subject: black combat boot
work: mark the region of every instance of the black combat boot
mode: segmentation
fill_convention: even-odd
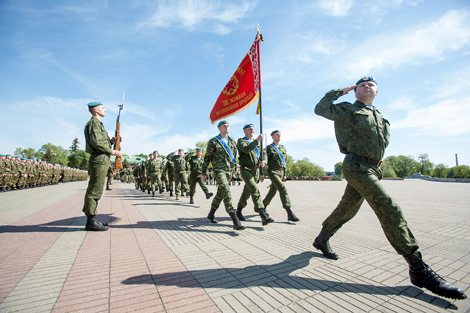
[[[170,196],[173,196],[173,192],[171,190],[170,192]]]
[[[231,212],[229,214],[233,222],[233,229],[236,230],[244,230],[245,228],[241,223],[236,214],[236,212]]]
[[[430,268],[427,264],[423,262],[421,252],[416,252],[409,256],[404,256],[404,258],[409,265],[409,272],[411,283],[416,286],[421,288],[425,288],[438,295],[447,298],[462,300],[467,298],[463,291],[456,287],[450,284]]]
[[[87,222],[85,228],[86,231],[106,231],[108,230],[108,226],[107,223],[104,223],[104,224],[98,220],[97,220],[95,216],[87,216]]]
[[[213,195],[214,194],[210,192],[206,192],[205,195],[206,195],[206,199],[208,199],[212,197]]]
[[[155,197],[155,193],[156,192],[152,191],[152,197]]]
[[[219,222],[215,219],[215,215],[216,209],[211,209],[207,217],[210,221],[212,223],[217,223]]]
[[[108,186],[107,185],[106,190],[110,190],[112,189]]]
[[[149,187],[148,192],[149,195],[151,193],[151,189]]]
[[[190,204],[194,204],[194,200],[193,197],[190,197]]]
[[[162,194],[164,190],[163,189],[161,186],[159,189],[159,194]]]
[[[236,214],[238,218],[240,221],[244,221],[246,220],[242,213],[243,208],[239,208],[241,207],[237,208]]]
[[[299,217],[298,219],[295,214],[292,212],[291,208],[286,208],[286,210],[288,217],[288,221],[297,222],[299,221]]]
[[[262,225],[264,226],[275,221],[271,218],[270,218],[268,213],[267,213],[265,208],[261,209],[259,209],[259,214],[262,220]]]
[[[320,233],[315,239],[312,246],[319,250],[321,250],[324,256],[330,259],[336,260],[339,258],[338,254],[331,250],[329,243],[329,238],[334,234],[332,234],[325,229],[323,227]]]

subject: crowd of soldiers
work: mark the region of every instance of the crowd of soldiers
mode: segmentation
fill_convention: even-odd
[[[194,151],[195,155],[190,154],[181,149],[164,156],[159,157],[159,154],[157,150],[147,156],[145,161],[135,164],[131,171],[126,169],[118,171],[115,177],[123,182],[130,182],[134,181],[136,189],[151,194],[154,198],[157,191],[160,195],[164,192],[168,192],[178,200],[182,197],[190,197],[190,203],[194,204],[194,197],[196,190],[196,184],[199,183],[208,200],[212,195],[202,181],[202,174],[201,170],[203,161],[201,148],[198,148]]]
[[[63,166],[59,164],[51,164],[39,159],[35,160],[23,158],[16,156],[6,155],[0,154],[0,191],[5,192],[13,190],[21,190],[23,189],[56,184],[60,182],[65,182],[83,180],[85,180],[89,177],[87,171],[77,169]]]

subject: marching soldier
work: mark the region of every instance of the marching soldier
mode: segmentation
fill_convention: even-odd
[[[202,157],[202,148],[196,148],[196,156],[192,156],[188,155],[187,159],[189,163],[190,167],[190,204],[194,204],[194,196],[196,192],[196,184],[198,183],[205,194],[207,199],[211,198],[214,193],[210,193],[208,189],[202,180],[202,168],[204,161]]]
[[[237,150],[235,140],[229,136],[229,123],[223,120],[218,123],[218,127],[220,134],[210,139],[207,145],[207,151],[204,159],[204,163],[202,168],[203,178],[203,182],[205,182],[207,169],[210,163],[212,163],[214,175],[218,185],[217,192],[212,202],[210,211],[207,217],[212,223],[217,223],[215,217],[215,213],[223,200],[226,211],[232,219],[233,225],[233,229],[237,230],[241,230],[245,229],[236,215],[236,211],[233,206],[229,182],[233,179],[233,173],[236,166],[236,160]]]
[[[189,188],[187,184],[187,176],[186,172],[189,168],[189,165],[184,157],[184,149],[180,149],[176,151],[169,154],[167,158],[173,162],[174,166],[175,190],[176,200],[179,200],[180,188],[182,193],[185,192],[189,195]],[[174,155],[177,151],[179,155]]]
[[[237,146],[239,154],[240,173],[245,183],[243,190],[238,203],[237,211],[237,215],[240,220],[246,220],[242,214],[243,209],[247,204],[250,194],[254,205],[254,211],[259,214],[262,220],[262,226],[266,225],[274,221],[268,214],[262,201],[260,192],[257,186],[257,182],[260,180],[262,182],[264,178],[260,173],[260,167],[264,169],[265,162],[260,159],[260,143],[263,139],[265,135],[261,134],[253,141],[254,132],[254,128],[253,124],[247,124],[242,128],[246,136],[238,139]]]
[[[387,193],[380,182],[382,175],[380,165],[390,138],[390,124],[382,115],[373,104],[378,93],[377,82],[372,76],[367,76],[358,80],[356,84],[345,88],[328,91],[315,108],[315,113],[334,122],[336,139],[341,153],[346,154],[343,163],[343,173],[347,183],[342,199],[332,213],[324,220],[322,230],[312,243],[315,248],[321,250],[325,257],[332,259],[339,259],[338,254],[333,251],[329,245],[329,239],[334,234],[347,222],[355,216],[365,199],[377,216],[388,240],[398,254],[402,255],[408,264],[411,283],[419,287],[427,289],[441,296],[454,299],[467,299],[463,291],[448,283],[430,268],[423,260],[418,243],[409,228],[401,209]],[[356,99],[355,103],[344,102],[333,104],[337,99],[354,89]]]
[[[280,144],[281,136],[281,130],[275,130],[270,134],[274,142],[266,147],[267,163],[268,166],[267,173],[271,181],[268,194],[265,197],[263,201],[264,206],[267,207],[271,202],[271,201],[278,190],[283,208],[287,211],[288,221],[297,222],[299,220],[291,210],[291,201],[284,183],[286,180],[286,166],[287,152],[285,147]]]

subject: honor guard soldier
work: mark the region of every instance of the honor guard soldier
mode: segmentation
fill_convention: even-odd
[[[236,167],[236,160],[237,150],[235,140],[229,136],[229,123],[223,120],[218,123],[218,127],[220,134],[212,138],[208,141],[206,154],[204,160],[204,164],[202,169],[203,177],[203,182],[205,182],[207,169],[210,163],[212,163],[214,175],[218,186],[217,188],[217,192],[212,202],[210,211],[207,217],[212,223],[217,223],[215,217],[215,213],[223,200],[226,211],[232,219],[233,225],[233,229],[237,230],[241,230],[245,229],[236,214],[236,211],[233,206],[229,182],[233,179],[233,174]]]
[[[373,104],[374,100],[378,93],[377,82],[371,75],[358,79],[357,84],[343,88],[329,91],[315,107],[315,113],[334,122],[336,136],[340,151],[345,157],[342,167],[344,176],[347,182],[343,197],[332,213],[324,220],[320,234],[315,239],[313,245],[316,249],[321,250],[325,257],[332,259],[339,259],[338,255],[330,247],[329,240],[343,225],[354,217],[359,210],[364,200],[368,202],[378,218],[386,237],[398,254],[402,255],[408,264],[411,283],[419,287],[427,289],[443,297],[455,299],[467,299],[463,291],[448,283],[431,269],[423,260],[419,249],[419,245],[408,226],[401,209],[388,194],[380,182],[382,175],[380,165],[390,138],[390,124],[382,115]],[[333,104],[337,99],[354,89],[356,99],[355,103],[344,102]]]
[[[279,191],[281,202],[284,209],[286,209],[288,221],[297,222],[299,220],[291,210],[291,202],[285,185],[286,179],[286,167],[287,151],[285,147],[280,144],[281,138],[281,130],[275,130],[270,134],[274,142],[266,147],[267,163],[268,166],[267,173],[271,181],[268,194],[264,197],[263,203],[266,208],[271,202],[276,193]]]
[[[238,139],[237,146],[239,154],[240,174],[245,184],[237,206],[237,217],[241,220],[245,220],[241,210],[247,205],[247,201],[251,196],[254,206],[254,211],[259,214],[262,220],[262,226],[266,225],[274,221],[268,214],[262,201],[260,192],[257,186],[257,182],[260,180],[262,182],[264,178],[260,172],[260,168],[264,168],[265,164],[264,160],[260,160],[260,143],[263,139],[265,135],[261,134],[253,141],[254,132],[254,128],[253,124],[246,124],[243,128],[245,137]]]
[[[104,105],[100,102],[95,101],[87,104],[92,117],[85,126],[84,132],[86,143],[86,152],[90,154],[88,166],[90,178],[87,189],[85,194],[83,211],[87,217],[87,221],[85,230],[90,231],[104,231],[108,230],[107,223],[103,223],[96,219],[98,201],[99,201],[102,195],[107,172],[110,165],[110,155],[121,157],[120,151],[110,149],[114,141],[111,141],[101,120],[105,116],[106,112]]]
[[[187,160],[190,166],[190,204],[194,204],[194,196],[196,192],[196,184],[199,184],[206,196],[206,200],[213,196],[213,193],[210,192],[202,180],[202,168],[204,161],[202,157],[202,148],[196,148],[196,155],[194,156],[188,155]]]

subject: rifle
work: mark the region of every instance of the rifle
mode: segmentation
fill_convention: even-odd
[[[121,111],[123,108],[124,102],[125,92],[123,92],[122,104],[118,105],[119,109],[119,112],[116,123],[115,137],[116,139],[114,145],[114,150],[116,150],[120,151],[121,136],[120,135],[120,115]],[[120,157],[116,157],[115,160],[114,169],[119,170],[123,169],[122,163]]]

